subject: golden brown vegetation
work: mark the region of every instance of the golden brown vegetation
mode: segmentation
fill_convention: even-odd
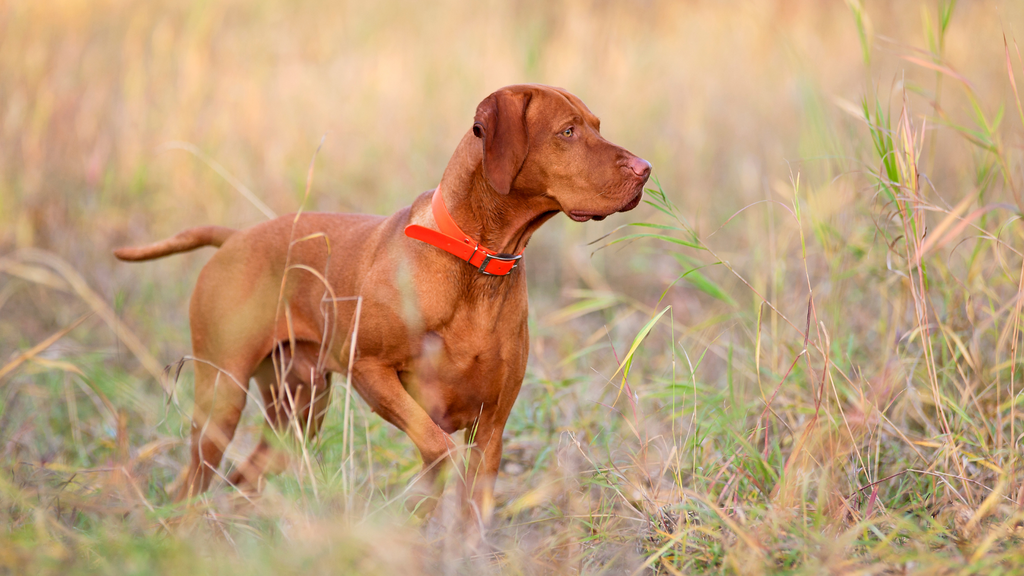
[[[1022,121],[1024,5],[1017,2],[496,2],[13,1],[0,5],[0,573],[659,573],[1018,573],[1024,496],[1021,318],[1024,269]],[[300,445],[305,458],[250,504],[221,485],[192,513],[170,504],[165,490],[183,463],[191,376],[187,366],[175,384],[162,371],[190,351],[185,304],[206,252],[135,266],[115,262],[110,250],[206,223],[242,227],[300,207],[311,156],[325,134],[304,209],[389,213],[435,184],[480,99],[499,86],[519,82],[551,83],[574,91],[602,118],[605,135],[653,162],[656,179],[645,208],[586,226],[558,218],[539,232],[525,255],[531,283],[533,351],[529,373],[508,429],[492,555],[466,559],[446,530],[455,521],[451,504],[421,527],[403,511],[403,489],[419,469],[413,445],[356,401],[347,412],[340,393],[317,445]],[[259,432],[259,411],[251,405],[231,456],[243,456]]]

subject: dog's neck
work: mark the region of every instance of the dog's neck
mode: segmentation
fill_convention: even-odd
[[[490,186],[484,173],[481,141],[470,132],[465,135],[453,155],[443,175],[439,186],[449,213],[463,232],[482,246],[501,253],[516,254],[523,250],[533,233],[545,222],[559,212],[559,206],[553,199],[543,194],[532,194],[513,189],[508,195],[499,194]]]

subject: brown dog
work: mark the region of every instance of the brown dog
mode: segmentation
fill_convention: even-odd
[[[147,247],[120,249],[114,253],[122,260],[147,260],[204,246],[221,246],[201,272],[191,300],[190,318],[195,364],[195,405],[191,433],[191,459],[178,500],[207,489],[245,406],[249,378],[254,378],[262,394],[269,426],[281,428],[296,422],[310,437],[317,432],[328,404],[329,372],[350,373],[352,384],[373,410],[408,434],[422,455],[426,493],[437,496],[441,484],[434,481],[455,447],[449,435],[463,429],[471,446],[463,487],[464,513],[473,508],[485,524],[491,515],[493,486],[501,459],[503,429],[523,380],[528,354],[526,277],[517,259],[535,230],[559,211],[580,222],[632,209],[639,204],[651,164],[601,138],[598,120],[577,97],[563,90],[539,85],[517,85],[501,89],[480,102],[472,129],[460,140],[437,189],[420,195],[413,204],[390,216],[311,213],[281,217],[238,232],[222,227],[194,228]],[[228,480],[253,486],[264,473],[279,471],[287,460],[265,440]],[[421,510],[427,511],[437,498],[425,498]]]

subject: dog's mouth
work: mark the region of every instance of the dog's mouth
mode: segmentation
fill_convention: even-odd
[[[606,218],[607,214],[594,213],[582,211],[571,211],[566,214],[572,219],[577,222],[585,222],[591,220],[600,221]]]
[[[600,212],[581,210],[572,210],[566,213],[571,219],[577,222],[585,222],[590,220],[601,221],[611,214],[618,212],[625,212],[633,209],[638,206],[643,196],[642,188],[632,199],[618,209],[608,212]]]

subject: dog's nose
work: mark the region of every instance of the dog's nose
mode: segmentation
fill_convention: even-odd
[[[627,164],[634,174],[641,178],[645,179],[650,175],[651,169],[651,164],[645,160],[641,158],[633,156],[628,160]]]

